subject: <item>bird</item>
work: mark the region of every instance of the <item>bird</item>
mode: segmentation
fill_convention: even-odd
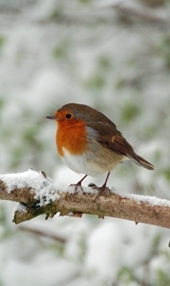
[[[143,158],[135,153],[133,148],[123,136],[121,132],[117,130],[116,125],[106,116],[101,112],[85,104],[73,103],[68,103],[59,108],[52,116],[48,116],[45,118],[55,120],[57,124],[56,138],[56,144],[58,153],[63,162],[71,169],[75,172],[78,173],[84,174],[83,178],[74,185],[82,189],[82,182],[88,175],[93,177],[107,172],[107,175],[104,184],[98,189],[100,194],[104,194],[110,173],[117,165],[125,160],[129,159],[138,165],[150,170],[154,170],[154,166]]]

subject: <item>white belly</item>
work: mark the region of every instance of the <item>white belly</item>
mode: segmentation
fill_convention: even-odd
[[[73,155],[68,152],[64,147],[63,150],[64,156],[60,158],[62,159],[62,160],[69,168],[78,173],[86,174],[92,176],[96,176],[100,174],[104,173],[108,170],[102,168],[102,166],[98,164],[93,163],[90,161],[88,161],[86,155]]]

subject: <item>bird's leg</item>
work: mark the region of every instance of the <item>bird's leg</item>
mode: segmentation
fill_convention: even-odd
[[[110,175],[110,173],[109,171],[106,177],[106,179],[102,187],[100,187],[101,190],[105,190],[108,179]]]
[[[80,187],[83,193],[83,190],[81,185],[82,181],[88,176],[86,174],[82,179],[75,184],[71,184],[70,186],[75,186],[75,193],[77,189],[79,187]]]
[[[97,188],[99,191],[97,195],[94,200],[95,200],[102,195],[105,195],[106,193],[106,186],[110,173],[109,171],[106,177],[106,179],[103,185],[102,186]]]

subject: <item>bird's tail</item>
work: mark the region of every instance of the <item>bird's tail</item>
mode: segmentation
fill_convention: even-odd
[[[134,153],[132,154],[130,155],[132,156],[127,156],[132,160],[138,165],[150,170],[154,170],[154,166],[150,163],[140,156]]]

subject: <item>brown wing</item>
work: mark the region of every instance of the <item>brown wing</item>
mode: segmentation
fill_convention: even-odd
[[[109,120],[108,121],[102,122],[96,121],[98,122],[90,122],[90,127],[92,127],[95,131],[96,129],[98,142],[100,142],[102,146],[103,146],[112,150],[117,153],[128,157],[129,152],[130,153],[134,153],[134,151],[132,147],[126,140],[121,133],[117,130],[116,125]]]
[[[111,150],[121,155],[125,156],[135,162],[137,165],[142,166],[147,169],[152,170],[154,169],[154,166],[150,163],[135,153],[132,147],[123,136],[116,128],[115,124],[108,122],[104,125],[103,122],[96,122],[93,127],[98,130],[98,140],[102,146]]]
[[[116,130],[116,133],[112,136],[108,135],[107,137],[105,136],[100,136],[99,142],[105,147],[110,149],[117,153],[127,157],[136,161],[140,166],[140,162],[132,147],[123,136],[120,132]]]

